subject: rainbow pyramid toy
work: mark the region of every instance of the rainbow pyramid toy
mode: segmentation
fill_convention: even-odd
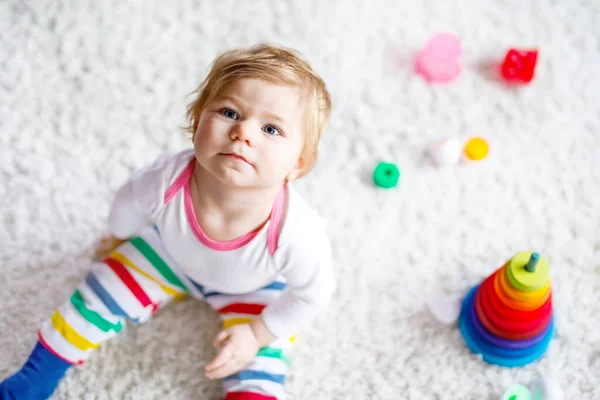
[[[548,347],[554,332],[554,325],[549,265],[547,261],[537,253],[520,252],[480,284],[472,288],[463,301],[459,321],[459,327],[467,346],[474,354],[481,354],[483,360],[489,363],[505,367],[519,367],[533,362],[543,356]]]

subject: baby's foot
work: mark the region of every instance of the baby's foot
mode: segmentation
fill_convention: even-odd
[[[66,372],[72,365],[58,358],[47,350],[42,344],[38,342],[29,358],[22,368],[13,375],[0,383],[0,400],[43,400],[49,398]]]

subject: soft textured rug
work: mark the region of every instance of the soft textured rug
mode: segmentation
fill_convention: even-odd
[[[300,337],[288,389],[293,399],[495,399],[513,382],[529,383],[541,374],[558,380],[569,399],[600,399],[600,95],[600,9],[598,1],[485,0],[477,1],[208,1],[7,1],[0,2],[0,296],[0,379],[19,368],[36,340],[36,329],[84,276],[91,259],[94,240],[104,231],[105,216],[114,191],[133,169],[155,158],[161,151],[182,149],[190,144],[180,129],[189,94],[201,80],[211,59],[221,50],[267,41],[295,47],[306,55],[328,83],[336,107],[324,139],[318,168],[297,186],[329,221],[340,285],[329,313]],[[218,321],[207,306],[192,300],[170,306],[148,325],[129,328],[125,334],[102,347],[84,367],[72,370],[53,396],[57,399],[217,399],[218,383],[205,380],[202,367],[214,354],[209,345]],[[543,360],[523,368],[506,369],[486,364],[467,350],[455,325],[439,325],[427,312],[426,301],[434,292],[463,293],[521,250],[537,250],[550,261],[558,332]],[[432,86],[412,72],[414,53],[437,31],[453,32],[461,38],[464,52],[462,76],[450,85]],[[446,136],[464,136],[481,135],[491,142],[491,155],[484,163],[437,169],[422,153],[433,142]],[[526,87],[508,87],[498,80],[493,67],[511,46],[540,48],[536,80]],[[403,172],[399,188],[384,191],[372,185],[371,171],[379,160],[396,162]]]

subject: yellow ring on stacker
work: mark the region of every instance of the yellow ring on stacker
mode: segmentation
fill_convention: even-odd
[[[494,288],[493,289],[496,294],[502,303],[511,308],[516,310],[523,311],[532,311],[537,309],[542,306],[542,304],[525,302],[516,300],[508,296],[501,285],[499,276],[501,271],[494,274],[493,281]]]
[[[507,272],[508,279],[512,286],[518,290],[529,292],[534,292],[544,287],[548,281],[550,276],[549,271],[549,265],[546,259],[540,256],[538,263],[534,272],[528,272],[525,268],[533,252],[520,252],[513,257],[509,262]]]
[[[499,274],[500,283],[504,290],[507,295],[512,298],[519,301],[537,303],[543,304],[547,299],[550,293],[550,278],[542,288],[534,292],[525,292],[517,290],[509,283],[507,275],[508,272],[506,264],[501,270]]]

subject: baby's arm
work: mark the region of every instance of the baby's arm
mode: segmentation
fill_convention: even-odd
[[[239,324],[223,330],[216,335],[213,345],[221,348],[218,355],[206,365],[206,376],[210,379],[222,378],[240,371],[258,353],[259,349],[267,346],[279,338],[289,338],[295,334],[321,312],[330,299],[335,287],[331,265],[332,261],[329,242],[325,234],[311,232],[307,235],[293,235],[293,240],[279,247],[274,256],[278,265],[282,265],[281,272],[286,277],[287,287],[279,298],[264,309],[260,317],[254,319],[248,324]]]
[[[287,286],[280,298],[264,309],[258,324],[257,330],[261,328],[261,319],[268,331],[275,337],[290,337],[306,326],[327,306],[335,290],[336,286],[333,271],[333,263],[330,243],[324,229],[319,226],[313,226],[313,230],[290,235],[291,242],[283,244],[275,253],[275,257],[282,269],[282,273],[286,279]]]
[[[110,235],[118,239],[126,239],[132,236],[143,227],[149,223],[152,213],[152,201],[148,198],[147,187],[144,182],[151,185],[151,177],[147,176],[147,171],[130,179],[123,185],[119,189],[116,194],[111,206],[108,217],[108,228]]]
[[[286,224],[294,228],[292,232],[288,231],[280,237],[280,245],[274,255],[275,260],[285,278],[287,285],[280,297],[263,310],[260,317],[254,319],[248,324],[235,325],[219,332],[215,338],[213,345],[221,348],[218,355],[206,365],[206,376],[211,379],[223,378],[241,370],[256,355],[260,348],[268,346],[279,338],[289,338],[297,333],[322,311],[329,301],[335,289],[332,267],[332,259],[329,241],[320,223],[307,224],[310,229],[296,229],[300,226],[294,222]]]
[[[274,342],[277,338],[269,329],[266,325],[262,316],[260,316],[252,320],[250,324],[253,333],[260,347],[265,347]]]
[[[172,160],[173,154],[165,153],[152,163],[138,170],[119,188],[111,205],[108,217],[108,229],[109,235],[101,240],[97,249],[97,253],[110,252],[125,240],[133,236],[142,228],[151,223],[156,212],[162,204],[166,175],[164,166],[168,161]]]
[[[107,256],[121,244],[125,241],[112,235],[108,235],[100,238],[96,246],[95,251],[95,256],[101,258]]]
[[[100,238],[95,249],[95,255],[100,258],[107,256],[128,238],[129,238],[147,222],[150,217],[136,203],[134,194],[131,188],[132,184],[129,180],[119,189],[111,206],[108,218],[108,229],[110,233]]]

